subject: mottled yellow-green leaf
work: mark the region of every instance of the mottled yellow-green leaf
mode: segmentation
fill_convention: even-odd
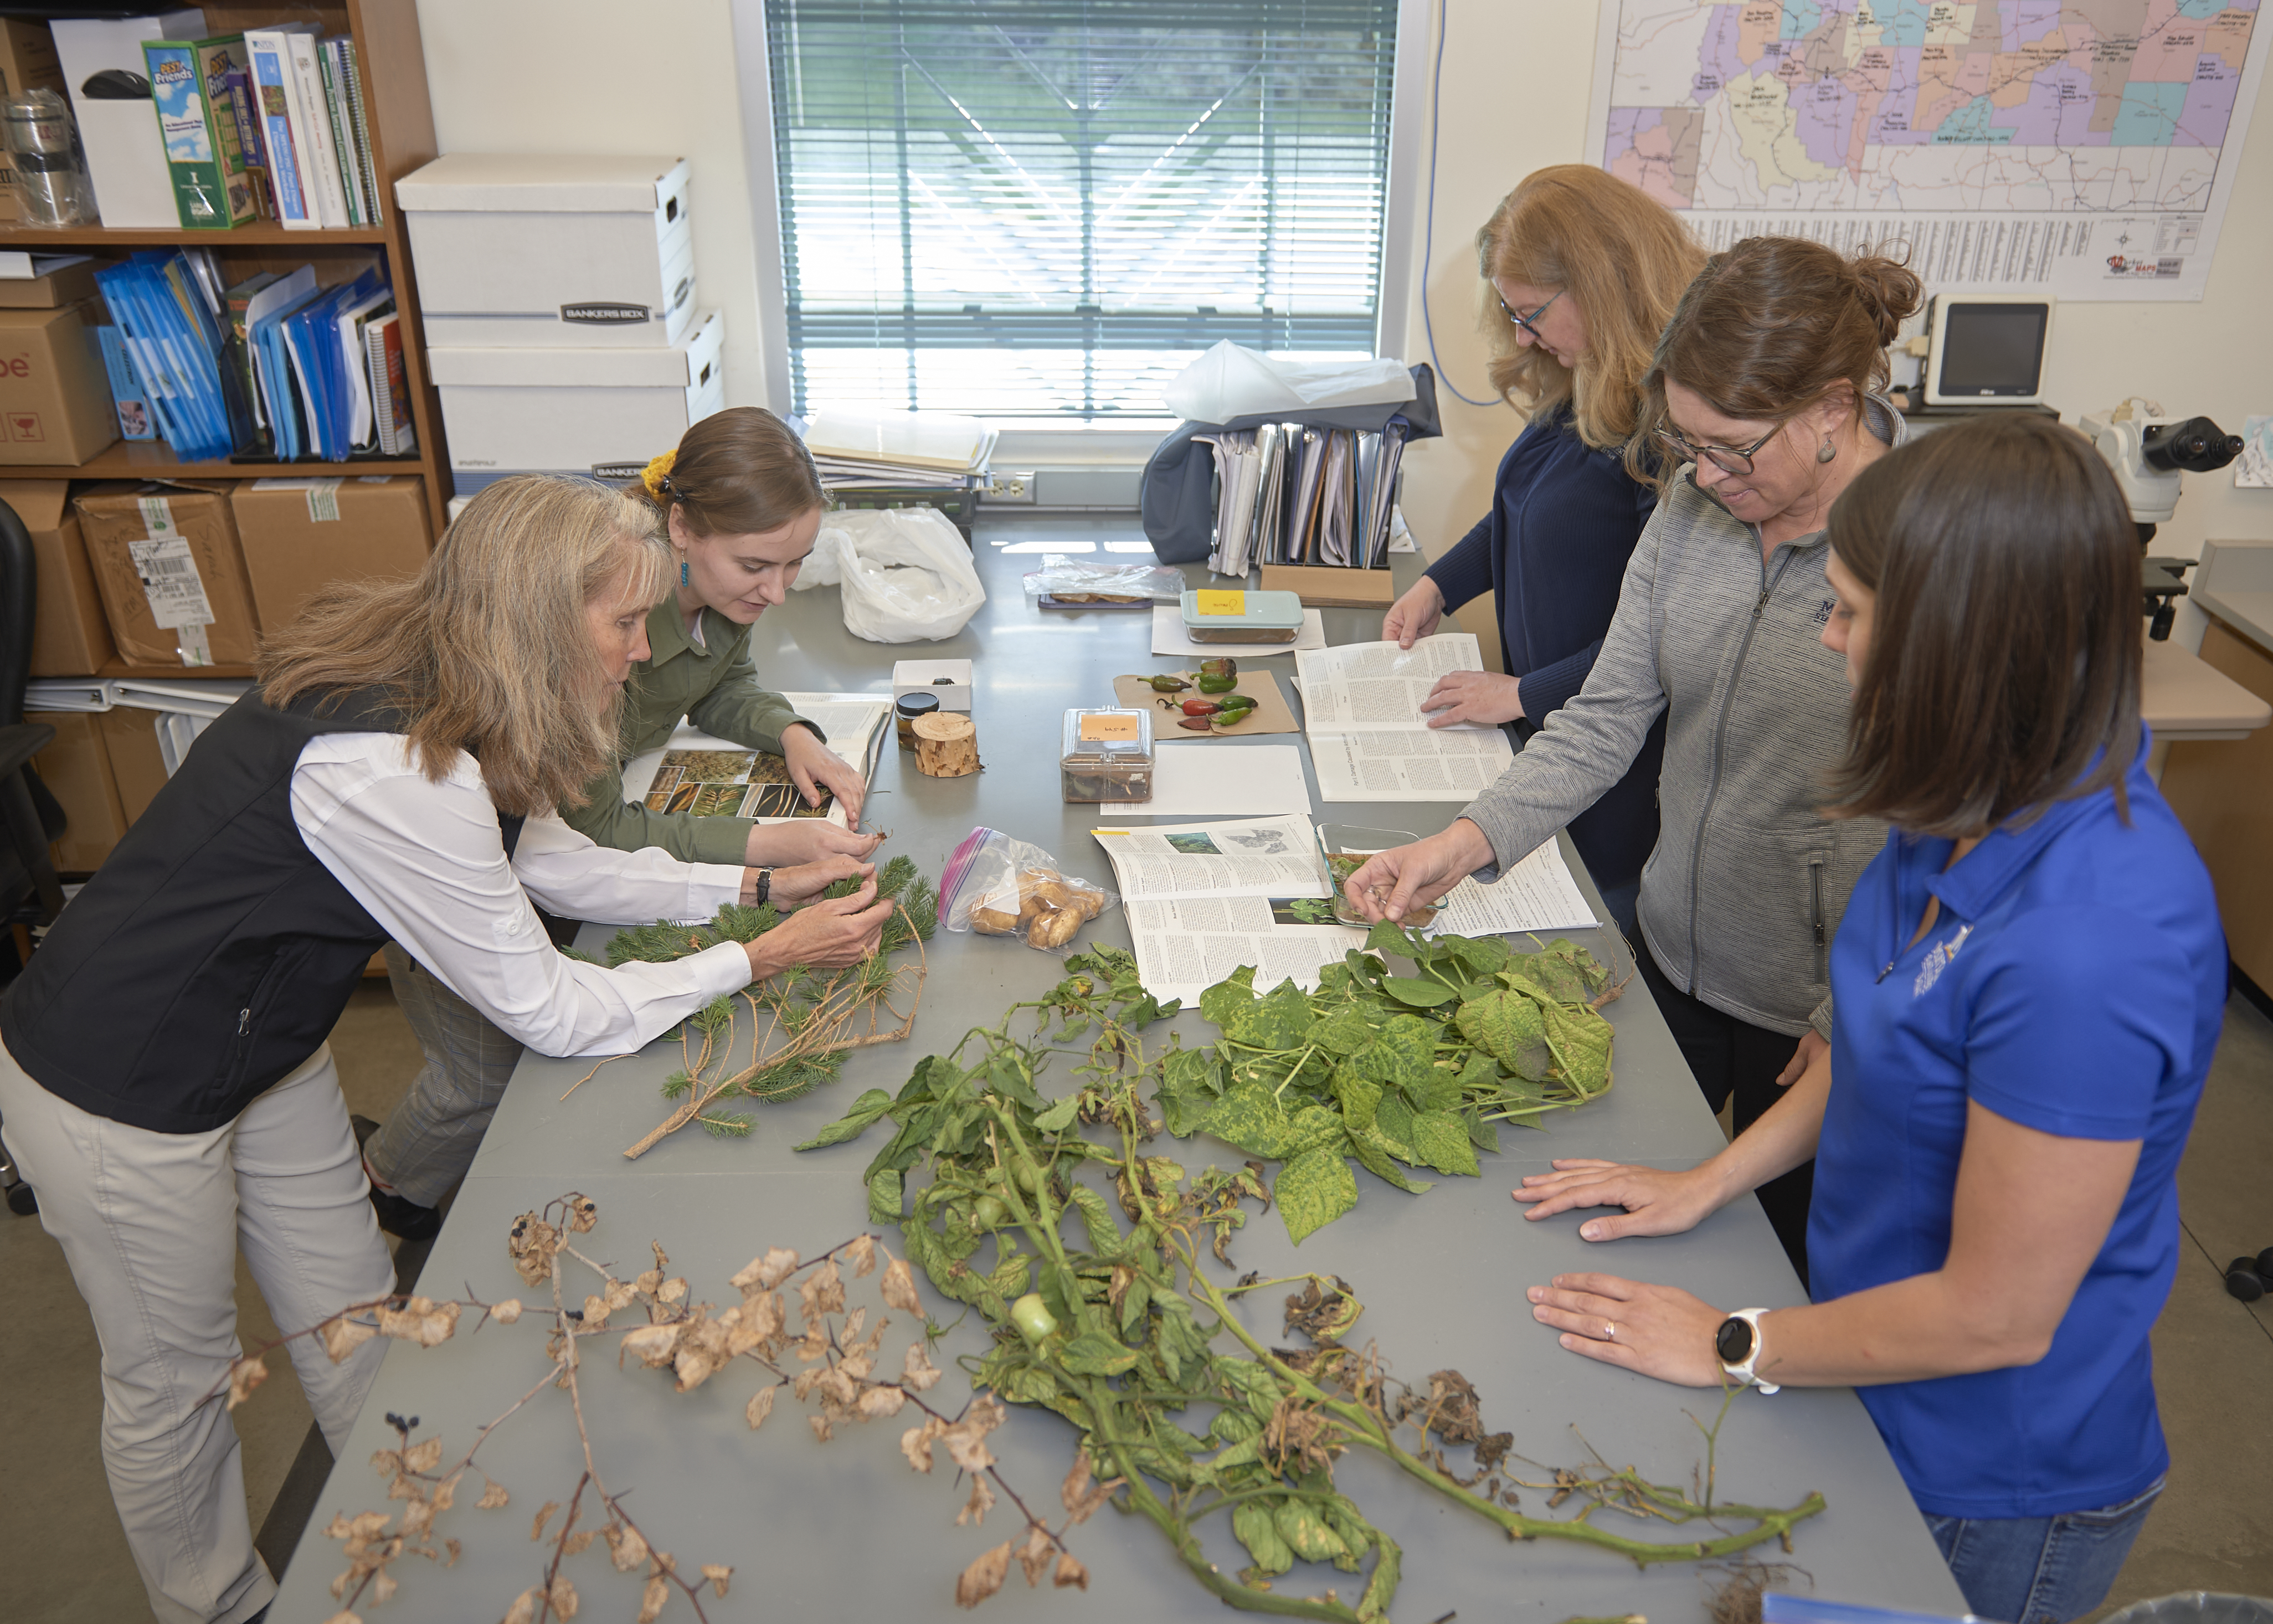
[[[1337,1070],[1332,1080],[1331,1089],[1340,1105],[1350,1132],[1358,1132],[1372,1125],[1382,1094],[1381,1085],[1361,1075],[1353,1068],[1346,1064]]]
[[[1476,1176],[1479,1169],[1474,1146],[1470,1141],[1466,1123],[1458,1115],[1444,1111],[1425,1111],[1414,1116],[1413,1142],[1416,1161],[1446,1174]]]
[[[1218,1357],[1210,1361],[1210,1370],[1224,1386],[1240,1396],[1252,1417],[1259,1423],[1268,1420],[1283,1395],[1276,1380],[1264,1366],[1249,1359]]]
[[[1377,1130],[1369,1128],[1362,1132],[1350,1135],[1348,1141],[1352,1153],[1369,1172],[1397,1188],[1416,1194],[1431,1188],[1433,1181],[1411,1179],[1392,1162],[1388,1149]]]
[[[1598,1094],[1609,1086],[1612,1029],[1599,1011],[1584,1004],[1550,1005],[1545,1012],[1547,1042],[1555,1057],[1562,1080],[1586,1094]]]
[[[1442,981],[1427,978],[1385,976],[1381,983],[1383,990],[1399,1002],[1413,1007],[1430,1008],[1452,1001],[1456,996],[1453,989]]]
[[[1373,1041],[1376,1033],[1361,1008],[1354,1004],[1344,1004],[1312,1026],[1306,1035],[1306,1041],[1337,1056],[1350,1056]]]
[[[1378,1103],[1372,1131],[1392,1154],[1408,1162],[1419,1161],[1413,1145],[1414,1112],[1404,1099],[1395,1094],[1384,1094]]]
[[[888,1168],[878,1170],[870,1179],[868,1184],[868,1204],[869,1222],[882,1224],[898,1224],[903,1214],[903,1177],[899,1169]]]
[[[1378,1556],[1357,1608],[1359,1618],[1367,1624],[1377,1624],[1387,1620],[1401,1576],[1401,1548],[1391,1538],[1376,1531]]]
[[[1234,1532],[1253,1558],[1252,1566],[1242,1575],[1242,1578],[1272,1577],[1287,1572],[1293,1565],[1294,1553],[1279,1531],[1270,1502],[1257,1500],[1242,1502],[1233,1510]]]
[[[1253,966],[1241,966],[1224,981],[1204,990],[1200,1000],[1200,1011],[1204,1019],[1219,1027],[1224,1027],[1255,1002],[1252,988]]]
[[[1294,1553],[1308,1561],[1347,1561],[1350,1555],[1347,1545],[1320,1515],[1313,1504],[1306,1500],[1287,1500],[1278,1506],[1273,1520],[1281,1538]]]
[[[1080,1375],[1114,1376],[1132,1369],[1139,1357],[1138,1352],[1102,1332],[1091,1331],[1074,1337],[1065,1347],[1061,1365],[1070,1373]]]
[[[1351,1210],[1356,1205],[1357,1192],[1354,1176],[1337,1147],[1321,1147],[1305,1152],[1288,1162],[1279,1175],[1275,1188],[1276,1201],[1292,1241],[1298,1244],[1309,1235]]]
[[[1522,991],[1501,988],[1463,1004],[1455,1015],[1455,1024],[1462,1035],[1513,1074],[1535,1081],[1544,1078],[1549,1056],[1546,1043],[1544,1019],[1540,1004]]]
[[[1227,1021],[1220,1022],[1227,1038],[1239,1043],[1270,1051],[1285,1051],[1302,1047],[1304,1035],[1316,1020],[1306,994],[1289,979],[1263,997],[1234,1011]]]

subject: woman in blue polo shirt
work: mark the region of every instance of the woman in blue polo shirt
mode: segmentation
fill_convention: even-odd
[[[1852,894],[1832,956],[1838,1019],[1830,1054],[1723,1154],[1687,1173],[1570,1161],[1516,1192],[1535,1220],[1581,1205],[1628,1209],[1581,1225],[1586,1239],[1677,1232],[1812,1153],[1818,1162],[1809,1235],[1814,1304],[1728,1313],[1678,1289],[1589,1273],[1530,1289],[1534,1314],[1574,1351],[1676,1382],[1857,1387],[1977,1614],[2036,1624],[2086,1614],[2102,1599],[2161,1485],[2168,1457],[2157,1415],[2149,1337],[2172,1281],[2180,1244],[2175,1173],[2221,1027],[2227,959],[2209,876],[2145,771],[2135,537],[2113,479],[2082,439],[2043,420],[1976,421],[1891,453],[1855,481],[1830,516],[1836,609],[1824,640],[1845,653],[1856,690],[1849,751],[1834,781],[1835,814],[1882,816],[1895,827]]]
[[[1491,385],[1529,421],[1498,465],[1492,508],[1385,614],[1382,636],[1406,647],[1437,629],[1444,612],[1495,592],[1505,673],[1459,673],[1443,678],[1422,705],[1429,726],[1513,722],[1527,737],[1583,687],[1603,643],[1631,555],[1658,500],[1655,488],[1632,477],[1621,456],[1639,417],[1641,387],[1659,335],[1707,258],[1676,216],[1636,187],[1587,165],[1557,165],[1531,173],[1506,197],[1477,234],[1478,269],[1489,287],[1486,330]],[[1640,871],[1658,837],[1656,792],[1666,726],[1661,717],[1623,778],[1569,823],[1572,837],[1622,932],[1639,943],[1635,908]]]

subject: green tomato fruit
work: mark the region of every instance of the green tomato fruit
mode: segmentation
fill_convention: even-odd
[[[1058,1324],[1039,1292],[1030,1292],[1019,1297],[1011,1306],[1011,1315],[1014,1324],[1030,1342],[1039,1343],[1057,1331]]]
[[[1011,1164],[1010,1170],[1020,1189],[1031,1194],[1039,1191],[1042,1182],[1042,1175],[1031,1161],[1021,1159]]]
[[[990,1194],[982,1196],[974,1203],[973,1218],[974,1226],[982,1230],[993,1230],[1001,1225],[1008,1215],[1008,1209],[1004,1202],[996,1196]]]

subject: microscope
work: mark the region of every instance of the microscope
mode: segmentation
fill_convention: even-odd
[[[2240,436],[2227,434],[2208,417],[2166,418],[2151,403],[2141,402],[2149,415],[2134,415],[2128,402],[2111,413],[2081,419],[2078,427],[2112,469],[2137,529],[2143,554],[2160,523],[2172,518],[2179,492],[2181,470],[2209,472],[2225,468],[2239,455],[2245,444]],[[2174,620],[2176,599],[2188,591],[2183,575],[2194,560],[2146,555],[2142,561],[2143,612],[2149,621],[2149,638],[2167,641]]]

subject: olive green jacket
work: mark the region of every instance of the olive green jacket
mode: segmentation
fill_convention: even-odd
[[[589,784],[585,806],[559,808],[564,820],[601,846],[624,850],[659,847],[683,861],[730,864],[742,863],[752,819],[658,813],[624,800],[621,763],[664,744],[685,718],[712,736],[779,756],[784,730],[800,723],[825,741],[820,726],[797,714],[784,698],[761,687],[748,652],[750,630],[707,608],[702,612],[703,643],[692,639],[674,597],[667,597],[652,609],[646,623],[651,658],[633,666],[626,687],[618,768]]]

